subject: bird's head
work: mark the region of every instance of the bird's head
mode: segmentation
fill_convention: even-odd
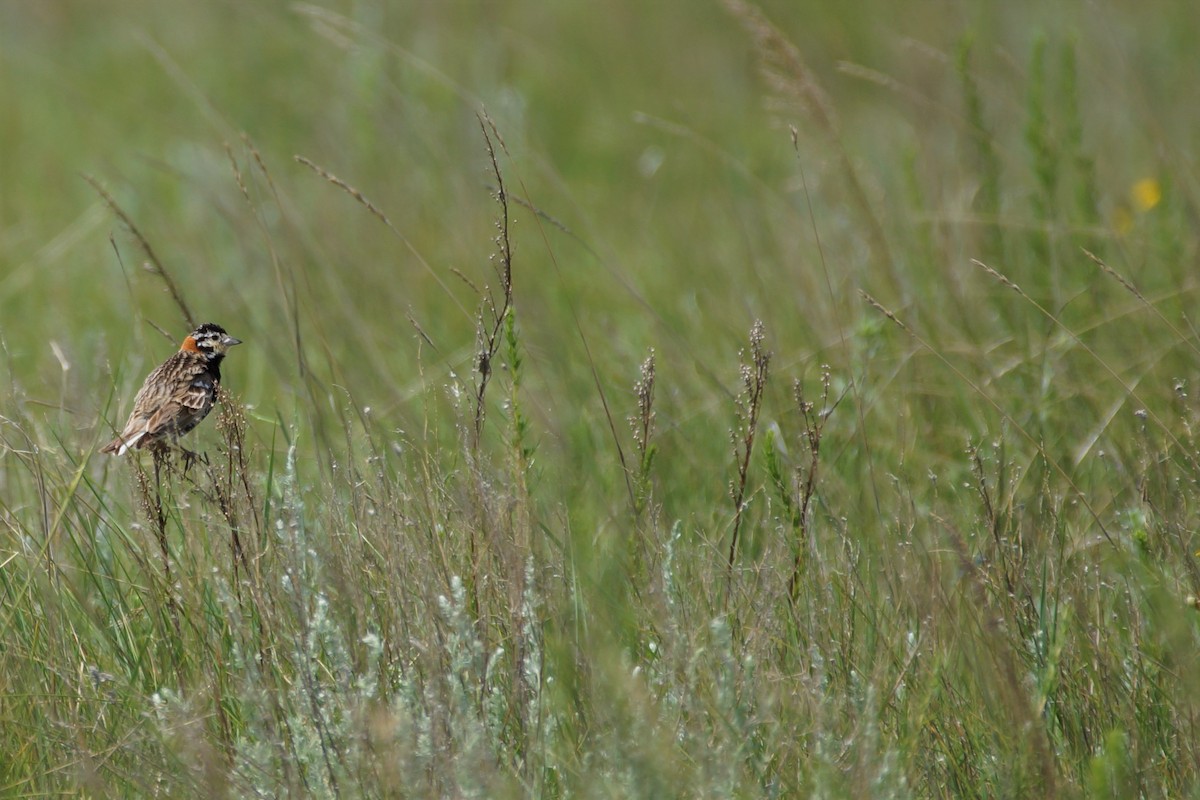
[[[223,356],[230,347],[241,343],[242,341],[231,336],[220,326],[213,323],[204,323],[185,338],[181,346],[181,350],[197,352],[207,356]]]

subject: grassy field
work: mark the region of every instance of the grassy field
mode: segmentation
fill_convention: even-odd
[[[101,3],[2,3],[0,11],[0,796],[183,797],[1200,797],[1200,457],[1197,134],[1195,8],[1187,1],[1130,4],[745,2]],[[225,361],[225,402],[186,442],[208,459],[192,466],[96,453],[124,421],[141,379],[199,322],[215,321],[246,342]]]

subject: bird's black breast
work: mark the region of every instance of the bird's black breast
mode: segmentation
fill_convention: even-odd
[[[208,358],[207,363],[208,373],[212,378],[215,383],[219,383],[221,378],[220,371],[220,365],[224,358],[224,354],[213,354]]]

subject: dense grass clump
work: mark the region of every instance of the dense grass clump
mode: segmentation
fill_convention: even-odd
[[[965,2],[901,15],[883,1],[800,11],[787,3],[613,3],[578,9],[515,0],[499,4],[195,5],[79,14],[70,4],[9,5],[0,18],[0,360],[0,794],[189,797],[1179,797],[1199,794],[1200,406],[1197,402],[1195,139],[1190,4],[1168,2],[1154,12]],[[197,319],[216,321],[247,343],[228,356],[220,408],[185,442],[204,457],[99,455],[143,379]]]

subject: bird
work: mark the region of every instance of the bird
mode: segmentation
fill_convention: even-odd
[[[99,451],[123,456],[129,449],[162,448],[194,429],[210,412],[216,400],[221,379],[220,366],[229,348],[243,342],[231,336],[220,325],[205,322],[185,337],[179,350],[149,374],[135,397],[132,412],[121,434]]]

